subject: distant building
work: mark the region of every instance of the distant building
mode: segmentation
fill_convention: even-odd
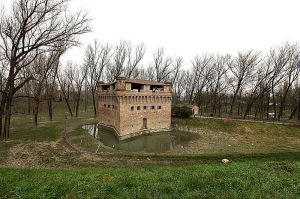
[[[119,139],[125,139],[137,135],[147,133],[163,131],[169,131],[171,124],[171,106],[172,96],[171,83],[164,83],[153,81],[134,79],[128,79],[124,77],[118,77],[116,81],[112,83],[107,83],[99,82],[98,87],[98,106],[99,124],[112,128],[119,137]]]
[[[192,111],[193,115],[198,115],[199,113],[199,107],[197,105],[193,105],[192,107]]]

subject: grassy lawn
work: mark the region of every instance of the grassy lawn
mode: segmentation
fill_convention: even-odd
[[[13,131],[13,132],[11,135],[10,139],[14,140],[31,141],[53,141],[58,139],[61,134],[61,132],[62,130],[55,125],[51,125],[49,126],[44,126],[39,128],[27,129],[22,129]]]
[[[300,147],[300,130],[299,126],[274,124],[259,122],[240,121],[230,120],[224,120],[208,118],[191,118],[187,119],[175,119],[178,128],[200,134],[200,138],[196,141],[190,144],[189,149],[186,153],[256,153],[267,153],[287,151],[299,151]]]
[[[179,167],[162,167],[110,168],[80,169],[0,169],[0,196],[7,198],[300,198],[300,161],[270,161],[266,162],[262,161],[255,162],[247,161],[240,162],[233,162],[226,165],[220,163],[216,163]]]
[[[83,150],[93,153],[99,152],[102,151],[106,151],[106,149],[101,142],[96,140],[96,139],[91,136],[88,135],[82,127],[78,127],[73,131],[68,134],[69,140],[69,142]],[[109,151],[113,151],[108,149],[107,149]]]
[[[87,112],[81,112],[80,118],[70,117],[65,121],[65,110],[61,109],[55,116],[53,121],[49,123],[46,113],[41,113],[39,126],[35,127],[31,116],[18,114],[14,115],[11,137],[7,142],[0,142],[0,198],[300,198],[300,128],[295,126],[225,120],[195,118],[175,120],[177,127],[199,134],[195,139],[169,153],[163,154],[149,154],[118,151],[104,146],[100,141],[85,133],[81,126],[86,123],[93,123],[91,109]],[[222,158],[229,158],[230,164],[221,163]],[[67,133],[67,139],[63,139],[65,129]]]
[[[270,135],[274,136],[282,134],[292,136],[296,135],[300,135],[300,128],[296,126],[292,125],[281,125],[261,122],[251,121],[243,121],[229,120],[231,119],[225,120],[209,118],[189,118],[187,119],[175,119],[175,122],[180,126],[188,126],[192,128],[201,128],[210,130],[215,131],[220,131],[228,133],[237,134],[243,134],[252,133],[258,135]]]

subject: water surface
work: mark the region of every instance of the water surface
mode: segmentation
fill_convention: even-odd
[[[112,130],[108,128],[104,127],[97,126],[97,124],[93,124],[89,125],[84,125],[83,127],[86,131],[88,133],[95,138],[98,139],[105,145],[119,150],[135,152],[148,152],[161,153],[171,151],[178,147],[182,147],[190,141],[197,138],[198,136],[189,132],[177,131],[164,132],[142,135],[141,135],[125,140],[119,141]]]

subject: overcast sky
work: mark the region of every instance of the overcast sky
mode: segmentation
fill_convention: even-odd
[[[121,40],[129,40],[134,44],[142,42],[146,45],[146,56],[143,62],[146,66],[149,64],[152,53],[157,47],[165,47],[166,53],[172,56],[178,55],[183,56],[187,66],[194,55],[208,52],[221,53],[230,53],[234,54],[239,50],[251,49],[264,50],[276,45],[279,45],[286,41],[298,42],[300,35],[300,27],[299,23],[300,15],[300,0],[71,0],[70,6],[70,10],[75,10],[82,9],[87,11],[93,20],[92,23],[93,32],[86,35],[81,39],[82,47],[69,50],[63,57],[63,61],[72,60],[76,62],[80,62],[86,45],[96,39],[102,42],[117,43]],[[0,0],[1,1],[12,1],[10,0]]]

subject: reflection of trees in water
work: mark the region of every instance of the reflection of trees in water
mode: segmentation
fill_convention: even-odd
[[[99,139],[104,145],[120,150],[135,152],[144,152],[161,153],[171,151],[176,148],[176,146],[183,145],[187,144],[190,140],[196,139],[196,136],[188,132],[178,131],[166,132],[136,136],[136,137],[125,140],[119,141],[115,134],[110,130],[106,129],[98,128],[97,123],[92,125],[84,125],[83,127],[89,134],[95,138]]]
[[[95,138],[99,138],[98,133],[98,129],[97,124],[90,124],[88,125],[84,125],[82,128],[88,133]]]

